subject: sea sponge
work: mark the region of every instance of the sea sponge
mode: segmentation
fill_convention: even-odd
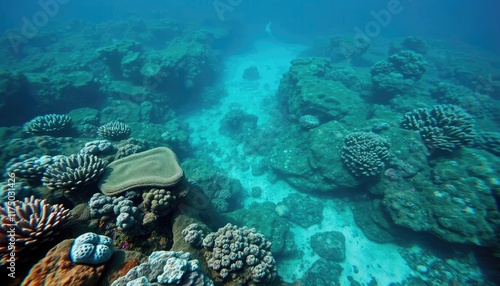
[[[354,132],[347,135],[344,139],[344,144],[341,155],[344,163],[355,176],[368,177],[377,175],[384,169],[386,161],[389,155],[389,150],[390,146],[388,142],[380,136],[374,133],[366,132]]]
[[[183,170],[179,165],[175,154],[171,149],[164,147],[159,147],[143,152],[134,154],[114,161],[108,165],[102,178],[99,180],[98,185],[101,191],[108,196],[113,196],[135,188],[150,187],[166,187],[174,185],[183,177]]]

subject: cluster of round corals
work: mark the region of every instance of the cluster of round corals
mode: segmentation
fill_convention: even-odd
[[[271,247],[271,242],[255,230],[244,227],[240,228],[230,224],[228,224],[216,232],[207,235],[203,240],[202,245],[205,249],[205,255],[207,262],[209,268],[216,273],[223,280],[228,280],[237,281],[243,285],[252,285],[256,283],[267,283],[273,281],[276,275],[275,259],[270,251]]]
[[[141,205],[144,210],[148,211],[160,216],[168,214],[173,207],[173,204],[177,197],[174,193],[169,190],[156,188],[153,188],[143,192],[142,195],[143,201]]]
[[[70,217],[69,210],[65,209],[62,205],[53,205],[47,204],[45,200],[36,199],[32,196],[21,201],[5,202],[0,208],[0,212],[2,223],[0,230],[0,254],[2,258],[2,263],[5,263],[11,251],[8,242],[13,240],[15,244],[14,252],[18,253],[28,248],[36,247],[42,243],[51,240],[57,236],[60,231],[68,222]]]
[[[43,175],[42,180],[43,184],[50,189],[60,189],[68,191],[71,191],[96,181],[102,174],[107,163],[101,159],[93,155],[83,154],[75,154],[67,157],[63,157],[53,164],[48,167]]]
[[[344,139],[344,143],[341,156],[344,163],[354,176],[363,177],[368,177],[377,175],[381,173],[385,166],[385,161],[388,159],[390,152],[389,153],[390,146],[388,142],[380,136],[374,133],[368,132],[354,132],[347,135]]]
[[[58,135],[62,133],[71,128],[72,121],[71,118],[65,115],[53,114],[49,114],[42,116],[38,116],[23,125],[23,132],[33,135]]]
[[[432,150],[436,149],[439,150],[450,151],[465,146],[470,146],[474,142],[476,134],[474,128],[474,122],[472,116],[459,107],[454,105],[443,104],[445,105],[437,105],[430,109],[426,108],[419,108],[405,114],[401,124],[402,128],[419,131],[422,140],[428,149]]]
[[[111,140],[121,140],[126,138],[130,136],[131,132],[131,131],[130,127],[126,124],[120,121],[115,121],[106,124],[98,128],[98,135],[104,138]]]

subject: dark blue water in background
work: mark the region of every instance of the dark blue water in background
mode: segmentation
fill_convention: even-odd
[[[281,33],[286,40],[309,40],[319,36],[329,36],[335,33],[354,33],[354,27],[362,27],[374,19],[371,13],[383,11],[391,1],[381,0],[364,1],[360,0],[348,1],[297,1],[274,0],[266,1],[237,0],[232,11],[223,13],[225,18],[239,18],[247,30],[259,34],[267,23],[272,21],[276,33]],[[415,35],[426,38],[435,38],[452,42],[461,42],[478,46],[496,52],[500,51],[500,18],[498,14],[500,3],[494,0],[466,1],[468,0],[450,1],[400,0],[399,5],[402,12],[392,16],[387,26],[382,29],[380,35],[393,37]],[[57,25],[69,19],[75,18],[90,21],[118,20],[127,18],[133,15],[148,18],[153,16],[160,17],[167,15],[181,17],[188,20],[217,22],[221,20],[216,11],[215,5],[216,1],[179,1],[153,0],[133,1],[90,1],[65,0],[66,4],[60,6],[60,13],[50,20],[49,25]],[[22,17],[30,19],[42,7],[41,3],[48,3],[52,1],[35,1],[21,0],[14,3],[7,1],[0,2],[0,32],[9,29],[20,30],[23,25]]]

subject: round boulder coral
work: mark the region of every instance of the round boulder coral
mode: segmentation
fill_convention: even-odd
[[[70,128],[72,122],[71,118],[65,115],[53,114],[48,114],[43,116],[39,116],[24,124],[23,129],[24,132],[33,135],[57,135],[62,133]]]
[[[389,150],[390,146],[388,142],[380,136],[374,133],[366,132],[355,132],[347,135],[344,139],[344,144],[341,156],[345,164],[353,175],[360,177],[368,177],[378,175],[384,169],[386,161],[389,155]]]
[[[42,181],[44,185],[51,189],[62,189],[68,191],[74,190],[91,183],[97,180],[105,170],[106,162],[93,155],[75,154],[70,156],[59,159],[59,161],[49,166],[46,170],[43,176]]]

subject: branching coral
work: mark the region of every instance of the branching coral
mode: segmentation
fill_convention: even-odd
[[[62,205],[53,205],[47,204],[45,200],[36,199],[32,196],[21,201],[12,201],[4,203],[0,208],[0,212],[2,223],[0,230],[0,255],[2,259],[2,263],[6,263],[11,251],[18,253],[26,249],[35,247],[47,241],[54,239],[59,232],[68,222],[70,217],[69,210],[65,209]]]
[[[389,155],[389,150],[390,146],[388,142],[380,136],[374,133],[364,132],[355,132],[347,135],[344,139],[344,145],[342,151],[342,158],[344,163],[355,176],[367,177],[379,174],[385,166],[385,162]]]
[[[419,108],[405,114],[401,124],[402,128],[419,131],[421,138],[428,149],[433,150],[435,149],[448,151],[465,146],[470,146],[473,142],[475,138],[474,123],[472,117],[462,109],[457,106],[451,105],[435,105],[432,109],[424,108]]]
[[[35,118],[23,125],[23,132],[33,135],[56,135],[61,133],[65,131],[71,127],[71,118],[65,115],[51,114],[47,114],[47,115],[35,117]]]
[[[130,127],[126,124],[120,121],[115,121],[106,124],[98,128],[98,135],[104,138],[111,140],[119,140],[127,138],[130,135],[131,131]]]
[[[51,189],[62,189],[68,191],[74,190],[91,183],[97,180],[102,174],[107,163],[94,155],[75,154],[70,156],[59,159],[59,161],[49,166],[46,170],[43,176],[42,181],[44,185]]]

